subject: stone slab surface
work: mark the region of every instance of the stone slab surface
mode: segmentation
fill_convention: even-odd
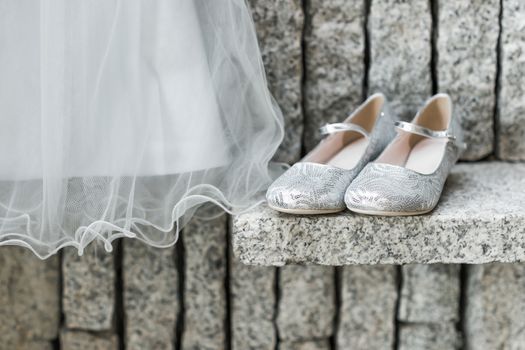
[[[244,264],[261,265],[311,264],[334,265],[365,264],[452,263],[468,263],[477,264],[497,261],[502,262],[525,261],[525,165],[500,162],[473,163],[457,164],[449,178],[440,202],[432,213],[420,216],[402,217],[384,217],[353,214],[348,211],[338,214],[315,216],[298,216],[282,214],[262,206],[233,219],[233,252]]]
[[[281,269],[279,275],[279,283],[280,295],[278,308],[277,325],[279,332],[279,339],[286,341],[304,341],[316,339],[329,338],[333,333],[333,328],[335,313],[335,275],[334,268],[323,266],[286,266]]]
[[[119,343],[117,335],[105,332],[101,333],[92,333],[81,331],[65,330],[61,332],[60,339],[60,348],[64,350],[119,350]]]
[[[437,67],[439,90],[450,94],[454,104],[454,114],[461,120],[468,148],[463,155],[463,159],[475,160],[485,157],[493,151],[494,135],[494,128],[493,124],[496,99],[497,42],[499,33],[499,22],[500,0],[481,1],[473,2],[469,0],[457,0],[455,1],[439,1],[439,15],[437,49]]]
[[[466,349],[470,350],[487,349],[523,349],[525,341],[525,264],[505,264],[495,263],[493,264],[469,266],[468,271],[467,283],[465,328],[466,332]]]
[[[322,139],[318,129],[326,123],[341,122],[358,106],[363,97],[363,84],[365,77],[365,1],[327,0],[310,0],[305,7],[306,15],[304,46],[305,54],[305,81],[304,85],[305,99],[305,127],[304,144],[306,150],[310,150]]]
[[[218,350],[226,348],[226,269],[228,262],[226,253],[227,237],[227,218],[225,214],[212,220],[200,220],[194,217],[183,231],[185,281],[184,279],[184,328],[182,336],[182,349]]]
[[[444,264],[435,264],[431,265],[408,265],[402,267],[402,284],[400,304],[398,319],[405,322],[440,323],[447,321],[456,322],[459,318],[460,282],[459,275],[460,269],[460,265]]]
[[[168,248],[162,249],[150,247],[144,243],[134,239],[125,239],[123,244],[123,296],[125,319],[125,329],[124,342],[127,349],[171,349],[175,343],[175,334],[177,314],[181,304],[178,298],[178,276],[175,264],[175,248]]]
[[[248,0],[255,24],[263,61],[266,70],[269,88],[281,108],[285,123],[285,134],[283,142],[280,146],[274,159],[283,162],[292,163],[298,160],[301,154],[301,140],[303,128],[302,95],[302,89],[301,85],[303,64],[301,41],[304,22],[304,15],[301,0]]]
[[[502,19],[501,48],[501,69],[499,103],[498,118],[499,122],[498,129],[498,155],[501,159],[514,160],[525,160],[525,100],[523,96],[525,96],[525,20],[525,2],[521,0],[503,0]]]
[[[39,343],[45,349],[50,340],[57,339],[60,320],[59,257],[55,256],[43,261],[34,256],[32,252],[25,248],[9,246],[0,248],[0,349],[36,349]]]
[[[230,260],[230,277],[231,341],[233,350],[249,350],[253,349],[262,350],[274,350],[277,342],[277,338],[276,329],[274,325],[276,301],[275,289],[276,275],[276,269],[272,268],[256,266],[248,266],[241,263],[232,257]]]
[[[456,330],[456,324],[449,322],[446,322],[438,324],[400,324],[398,350],[446,350],[461,349],[461,339]]]
[[[406,120],[411,120],[424,101],[432,92],[431,67],[431,44],[432,22],[430,7],[430,1],[422,0],[385,0],[381,1],[372,1],[368,25],[370,40],[369,94],[376,92],[383,92],[391,103],[392,112],[400,118]]]
[[[115,275],[114,254],[105,252],[103,245],[91,244],[85,250],[83,255],[79,256],[76,249],[68,248],[64,249],[62,265],[63,277],[63,293],[62,302],[66,328],[99,331],[112,329],[115,300]]]
[[[397,287],[397,266],[347,266],[342,269],[342,278],[340,318],[336,337],[338,349],[392,349],[395,341],[395,322],[396,304],[398,296]]]

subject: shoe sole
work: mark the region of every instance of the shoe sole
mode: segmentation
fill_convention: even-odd
[[[377,216],[413,216],[422,215],[430,212],[435,208],[432,208],[428,210],[413,212],[402,212],[386,211],[382,211],[364,210],[348,207],[349,210],[356,213],[361,214]]]
[[[338,213],[345,210],[344,208],[340,209],[311,209],[313,210],[307,209],[287,209],[271,206],[273,205],[268,205],[271,209],[284,213],[288,214],[303,215],[318,215],[327,214]]]

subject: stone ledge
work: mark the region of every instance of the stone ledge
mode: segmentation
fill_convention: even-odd
[[[296,216],[278,213],[263,205],[251,211],[233,218],[233,252],[244,264],[280,266],[290,264],[348,265],[357,264],[461,263],[476,264],[495,262],[516,262],[525,261],[525,165],[500,162],[481,162],[477,163],[463,163],[456,166],[449,178],[439,205],[432,213],[420,216],[404,217],[379,217],[360,215],[346,211],[340,214],[316,216]]]

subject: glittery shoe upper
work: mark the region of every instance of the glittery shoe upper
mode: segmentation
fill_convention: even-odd
[[[444,147],[436,169],[430,173],[422,173],[408,168],[403,164],[391,164],[384,162],[385,158],[395,158],[387,154],[390,148],[400,142],[399,138],[409,136],[402,133],[396,137],[376,162],[370,163],[366,166],[350,185],[345,193],[345,201],[348,208],[359,212],[373,213],[404,214],[416,214],[430,211],[437,205],[447,177],[465,147],[462,141],[462,133],[457,121],[450,114],[451,119],[447,130],[435,131],[412,126],[407,123],[402,123],[401,131],[415,134],[424,139],[433,138],[446,138]],[[448,100],[448,96],[441,94],[437,96]],[[428,154],[427,157],[432,157],[438,154]]]
[[[311,153],[301,161],[290,168],[271,185],[266,194],[267,200],[270,206],[276,209],[293,210],[345,210],[344,194],[348,186],[367,163],[378,155],[395,135],[392,118],[387,110],[384,102],[378,114],[372,129],[367,135],[368,143],[362,155],[353,168],[346,169],[321,162],[311,161]],[[356,113],[374,98],[380,98],[384,101],[384,95],[377,94],[372,96],[358,109]],[[325,127],[327,129],[346,128],[345,123],[330,125]],[[350,124],[355,113],[344,122]],[[324,139],[316,149],[323,148]],[[357,131],[353,126],[349,131]]]
[[[272,184],[267,193],[267,200],[272,207],[287,209],[299,209],[316,210],[345,209],[344,194],[348,185],[356,175],[357,170],[346,170],[327,165],[305,162],[300,162],[292,166],[286,173],[281,176]]]

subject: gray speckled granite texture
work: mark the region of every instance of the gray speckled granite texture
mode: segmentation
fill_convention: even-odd
[[[443,264],[433,264],[431,265],[408,265],[402,267],[402,287],[398,319],[401,321],[415,323],[419,322],[428,323],[455,322],[459,320],[459,304],[460,294],[459,265]]]
[[[333,267],[317,266],[287,266],[280,269],[279,280],[280,295],[277,318],[277,325],[279,333],[279,339],[292,342],[328,338],[333,334],[333,328],[335,313],[335,294],[334,281],[335,273]]]
[[[194,218],[184,229],[183,237],[185,278],[184,285],[184,328],[182,336],[182,349],[188,349],[216,350],[224,349],[226,345],[226,290],[225,286],[227,259],[226,253],[227,235],[227,218],[225,214],[220,217],[207,221]]]
[[[430,265],[407,265],[402,267],[402,285],[397,319],[400,324],[400,350],[429,349],[457,349],[461,346],[459,333],[455,323],[459,321],[460,281],[460,266],[449,264],[432,264]]]
[[[37,349],[39,343],[45,350],[49,340],[57,338],[60,319],[59,278],[59,264],[58,255],[43,261],[35,257],[33,253],[25,248],[15,247],[0,247],[0,349]]]
[[[444,323],[442,324],[401,324],[399,331],[399,350],[448,350],[461,349],[462,344],[461,339],[457,332],[455,323]],[[488,348],[478,348],[481,349],[490,349]]]
[[[266,70],[269,88],[281,108],[285,122],[285,137],[274,159],[283,162],[292,163],[298,160],[301,154],[301,140],[303,128],[302,95],[302,89],[301,85],[303,64],[301,43],[304,17],[301,0],[249,0],[248,2],[251,6],[253,18],[255,23],[263,60]]]
[[[501,43],[501,71],[498,118],[499,118],[498,155],[501,159],[514,160],[525,160],[525,54],[525,14],[525,2],[521,0],[504,0],[503,5]]]
[[[315,264],[330,265],[364,264],[451,263],[483,263],[496,261],[505,262],[525,261],[525,190],[525,164],[515,164],[500,162],[458,164],[449,177],[440,202],[434,211],[427,215],[406,217],[386,217],[359,215],[346,211],[340,214],[317,216],[295,216],[278,213],[263,205],[233,219],[233,252],[243,263],[257,265]]]
[[[403,120],[411,120],[428,96],[432,93],[431,70],[431,22],[430,2],[425,0],[409,0],[405,1],[393,0],[384,0],[382,1],[372,1],[371,10],[368,24],[370,35],[371,55],[370,59],[371,63],[369,74],[369,93],[383,92],[391,103],[391,110]]]
[[[305,95],[305,129],[304,142],[306,150],[310,150],[322,139],[318,129],[326,123],[341,122],[358,106],[363,97],[363,80],[365,75],[364,48],[365,34],[364,24],[365,16],[365,1],[327,0],[312,0],[307,2],[306,11],[308,20],[305,26],[305,83],[304,87]]]
[[[324,339],[322,340],[318,340],[298,342],[280,342],[279,346],[279,350],[330,350],[331,348],[330,343],[328,339]]]
[[[175,264],[175,248],[162,249],[150,247],[136,239],[125,239],[123,247],[123,267],[123,297],[125,317],[125,341],[126,349],[169,349],[174,344],[177,315],[180,305],[178,298],[178,276]]]
[[[277,342],[276,328],[274,324],[276,301],[275,289],[276,275],[276,269],[272,268],[255,266],[247,266],[242,264],[232,257],[230,260],[230,280],[231,340],[232,350],[239,350],[253,349],[262,350],[274,350]]]
[[[49,341],[39,340],[33,340],[35,341],[31,341],[24,343],[17,344],[14,348],[12,347],[6,347],[5,349],[8,350],[16,349],[17,350],[51,350],[55,349],[55,347],[53,343]],[[1,344],[3,345],[0,345],[0,349],[4,349],[2,346],[5,346],[5,344]]]
[[[63,330],[60,335],[60,348],[64,350],[119,350],[119,345],[118,336],[110,333],[92,333],[81,331],[67,330]]]
[[[394,345],[396,303],[398,295],[397,290],[397,268],[393,266],[346,266],[342,270],[340,319],[336,337],[338,349],[392,349]]]
[[[83,256],[79,256],[77,250],[72,248],[66,248],[63,252],[62,268],[63,274],[63,292],[62,303],[66,327],[72,329],[80,329],[98,331],[112,329],[113,323],[115,287],[115,277],[114,254],[106,252],[101,245],[95,243],[88,246],[84,252]]]
[[[439,90],[450,94],[454,104],[454,111],[461,121],[465,134],[465,141],[469,146],[462,156],[463,159],[474,160],[480,159],[488,155],[493,151],[494,135],[493,121],[494,117],[496,75],[497,65],[497,43],[499,32],[499,0],[478,1],[474,2],[467,0],[457,0],[453,1],[439,1],[439,15],[436,65],[437,69]]]
[[[468,271],[465,320],[466,334],[466,349],[523,349],[525,342],[525,293],[525,264],[505,264],[495,263],[493,264],[469,266]]]

